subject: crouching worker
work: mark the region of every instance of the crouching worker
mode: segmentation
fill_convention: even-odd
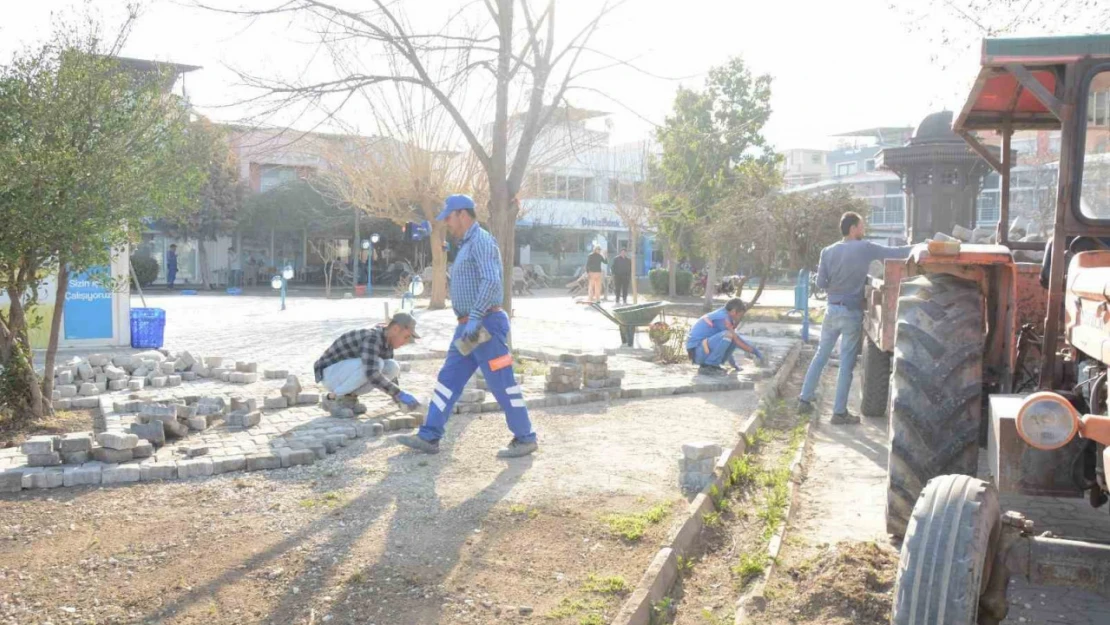
[[[373,328],[352,330],[339,336],[314,364],[315,381],[327,387],[340,409],[349,408],[356,414],[366,413],[366,407],[358,402],[358,396],[366,394],[375,388],[384,392],[397,402],[411,409],[419,406],[419,402],[410,394],[401,390],[396,383],[399,373],[399,364],[393,359],[394,350],[419,337],[415,330],[416,320],[408,313],[396,313],[387,325],[379,325]]]
[[[691,329],[686,342],[686,348],[692,362],[699,365],[699,374],[720,375],[726,374],[721,364],[728,362],[736,371],[740,369],[735,360],[735,352],[737,348],[752,355],[763,364],[764,358],[759,349],[739,336],[735,330],[746,311],[747,306],[738,298],[733,298],[722,308],[702,316]]]

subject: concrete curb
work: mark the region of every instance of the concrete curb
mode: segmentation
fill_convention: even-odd
[[[714,478],[691,502],[680,518],[676,520],[663,546],[658,552],[629,597],[622,606],[616,617],[611,621],[612,625],[650,625],[653,605],[664,598],[678,578],[678,558],[692,550],[703,527],[703,515],[714,508],[710,493],[713,488],[722,489],[724,477],[728,465],[733,459],[743,455],[746,449],[746,442],[763,424],[762,414],[758,409],[741,426],[739,439],[734,447],[723,452],[715,465]],[[777,372],[760,395],[761,400],[773,401],[778,398],[786,381],[793,372],[804,345],[800,340],[793,346]]]
[[[788,486],[787,508],[784,512],[782,524],[768,542],[767,549],[768,566],[760,577],[753,585],[750,591],[744,594],[738,601],[733,625],[743,625],[748,622],[750,616],[766,608],[766,600],[764,594],[766,586],[774,572],[796,501],[796,495],[803,471],[802,463],[810,446],[809,434],[816,419],[814,415],[806,425],[803,441],[790,465],[791,480]]]

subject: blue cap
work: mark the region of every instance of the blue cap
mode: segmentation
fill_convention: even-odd
[[[470,196],[463,194],[455,194],[446,198],[444,208],[436,218],[437,221],[443,221],[453,212],[460,210],[468,209],[475,210],[475,205],[473,200]]]

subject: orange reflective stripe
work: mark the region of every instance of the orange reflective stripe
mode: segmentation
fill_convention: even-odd
[[[511,366],[513,361],[511,354],[505,354],[489,361],[489,366],[491,371],[496,371]]]
[[[703,339],[702,344],[703,349],[706,355],[710,354],[710,349],[709,344],[707,339]]]

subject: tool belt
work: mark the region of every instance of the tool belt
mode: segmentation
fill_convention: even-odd
[[[457,318],[460,325],[465,324],[469,321],[469,315],[464,315]],[[499,306],[493,306],[488,309],[486,313],[502,312],[502,308]]]

